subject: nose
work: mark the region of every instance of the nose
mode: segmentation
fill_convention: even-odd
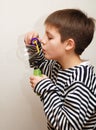
[[[41,44],[44,45],[47,43],[47,40],[45,36],[43,36],[42,39],[40,39]]]

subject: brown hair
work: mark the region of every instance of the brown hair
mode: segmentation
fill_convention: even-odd
[[[60,10],[56,11],[49,15],[45,21],[45,24],[48,24],[53,26],[57,28],[61,36],[61,41],[64,42],[62,41],[69,39],[67,38],[72,38],[75,42],[75,53],[80,55],[90,43],[92,40],[94,33],[95,27],[95,23],[93,18],[88,18],[86,14],[84,14],[81,10],[75,9],[62,9],[64,10]]]

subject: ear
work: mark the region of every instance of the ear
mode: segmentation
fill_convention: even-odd
[[[71,50],[75,48],[75,41],[74,40],[70,38],[71,39],[66,40],[66,44],[65,42],[66,45],[65,50]]]

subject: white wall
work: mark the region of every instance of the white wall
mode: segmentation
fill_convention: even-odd
[[[29,73],[28,64],[29,63],[25,64],[20,56],[20,53],[18,56],[18,48],[20,48],[24,45],[23,41],[23,37],[25,33],[31,30],[35,30],[37,31],[42,35],[44,30],[43,23],[43,21],[48,14],[58,9],[69,8],[79,8],[86,12],[91,16],[96,18],[96,0],[42,0],[0,0],[0,130],[46,130],[46,122],[45,117],[43,111],[42,103],[41,103],[39,98],[33,92],[30,86],[29,81],[29,76],[32,70],[31,69]],[[87,57],[87,59],[90,59],[96,70],[96,47],[95,43],[96,39],[96,34],[95,36],[92,45],[91,44],[83,55],[83,57]]]

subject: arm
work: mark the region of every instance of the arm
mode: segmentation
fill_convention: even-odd
[[[66,109],[64,107],[64,102],[62,101],[61,100],[58,93],[58,90],[51,81],[51,80],[47,78],[48,79],[45,79],[38,83],[34,90],[39,96],[40,94],[41,101],[43,102],[45,114],[46,114],[48,122],[50,122],[51,125],[54,129],[59,130],[71,130],[71,129],[73,130],[73,128],[70,122],[67,118]]]
[[[26,34],[24,38],[24,40],[29,56],[29,61],[30,67],[40,68],[39,67],[42,62],[44,62],[45,59],[42,51],[41,43],[39,42],[40,41],[39,34],[36,32],[30,32],[26,33]],[[38,41],[38,42],[35,42],[31,39],[38,39],[34,41]],[[39,50],[38,52],[37,47],[37,45]],[[34,44],[35,43],[37,44]]]
[[[31,45],[31,42],[34,37],[37,38],[38,38],[39,42],[40,40],[38,33],[34,32],[30,32],[26,34],[24,40],[26,46],[28,50],[29,56],[29,61],[30,67],[39,68],[40,68],[40,69],[44,75],[45,73],[49,78],[51,75],[52,65],[54,61],[53,62],[46,59],[45,58],[43,53],[42,50],[41,44],[39,44],[39,47],[38,45],[40,51],[38,52],[36,47]]]
[[[92,94],[84,84],[77,82],[73,83],[68,91],[69,92],[65,94],[65,97],[63,101],[61,100],[58,92],[58,88],[52,83],[50,79],[48,79],[48,78],[43,80],[37,84],[34,90],[36,93],[40,95],[41,101],[42,101],[44,106],[44,110],[48,120],[53,128],[57,130],[74,130],[78,129],[79,130],[83,129],[84,125],[85,125],[85,127],[88,122],[87,123],[87,119],[90,120],[92,119],[92,115],[96,106],[96,97],[92,95]],[[94,123],[96,120],[95,118]],[[88,119],[89,118],[91,119]]]

